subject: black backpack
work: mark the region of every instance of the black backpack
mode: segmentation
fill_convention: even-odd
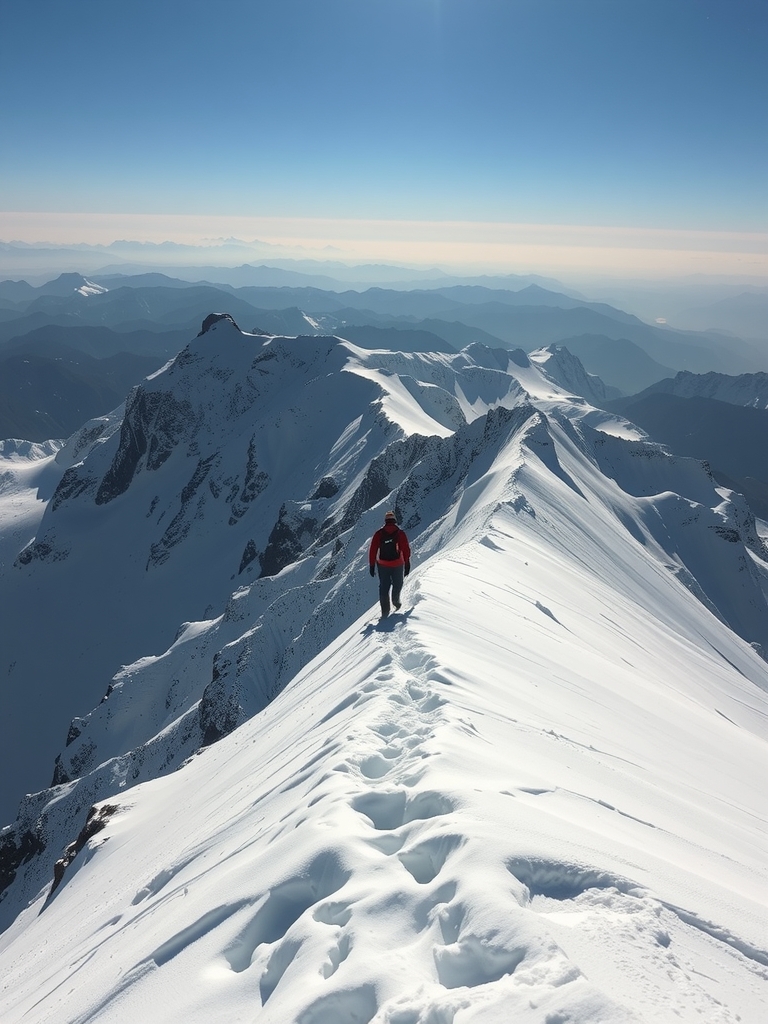
[[[379,558],[384,561],[396,561],[400,555],[398,540],[400,529],[391,534],[387,533],[382,533],[379,546]]]

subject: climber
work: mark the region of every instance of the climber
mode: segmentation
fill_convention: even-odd
[[[389,510],[385,515],[384,526],[375,532],[369,550],[369,563],[371,577],[375,576],[377,565],[379,577],[379,593],[381,608],[381,618],[385,619],[390,614],[390,589],[392,606],[398,610],[401,605],[400,596],[404,578],[410,571],[410,546],[405,532],[398,527],[395,513]]]

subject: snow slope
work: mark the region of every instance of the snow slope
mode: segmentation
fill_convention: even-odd
[[[768,682],[765,663],[632,541],[619,553],[606,513],[590,491],[577,518],[571,488],[538,459],[521,460],[514,436],[475,485],[470,509],[453,508],[440,548],[409,581],[407,608],[380,626],[364,615],[300,673],[268,708],[175,773],[106,802],[102,829],[75,858],[52,897],[45,887],[0,940],[0,1011],[3,1021],[152,1021],[377,1022],[718,1022],[759,1023],[768,1011],[768,953],[765,948],[765,722]]]
[[[232,592],[257,581],[255,619],[279,601],[269,616],[274,642],[265,657],[274,663],[268,688],[274,691],[300,664],[281,665],[284,650],[331,592],[341,592],[342,620],[334,612],[316,632],[313,654],[363,609],[363,590],[349,584],[350,558],[373,525],[359,518],[395,486],[422,455],[498,406],[513,407],[534,398],[543,410],[555,406],[577,418],[601,424],[623,422],[592,408],[542,376],[524,356],[475,346],[458,355],[369,352],[331,338],[267,338],[244,334],[227,318],[212,322],[178,357],[132,392],[124,408],[80,430],[56,459],[62,479],[47,505],[34,538],[1,572],[0,591],[6,610],[1,679],[9,713],[0,726],[0,820],[10,821],[21,794],[78,776],[101,758],[90,737],[69,750],[69,764],[53,768],[56,756],[79,737],[81,721],[113,687],[113,677],[135,661],[167,651],[176,640],[190,638],[184,623],[228,617]],[[190,707],[189,699],[172,694],[161,717],[145,718],[145,741]],[[318,557],[297,569],[292,581],[269,582],[313,546]],[[173,758],[184,757],[201,737],[185,722]],[[220,643],[199,664],[206,685],[211,682],[212,659]],[[234,641],[243,631],[224,628],[224,642]],[[191,684],[200,698],[200,677]],[[35,642],[42,628],[47,643]],[[165,750],[158,760],[170,767]]]
[[[62,474],[57,471],[54,461],[57,452],[61,446],[61,442],[51,441],[42,444],[16,439],[0,440],[0,574],[15,559],[19,551],[34,538],[45,508],[45,502],[51,495]]]
[[[159,654],[138,631],[139,656],[116,673],[102,702],[78,712],[56,766],[60,784],[24,799],[16,823],[0,834],[0,1020],[9,1022],[260,1021],[287,1024],[494,1024],[504,1022],[763,1022],[768,1008],[766,918],[768,679],[768,567],[765,549],[743,499],[717,486],[700,462],[675,457],[551,381],[526,356],[474,346],[455,356],[364,351],[329,339],[254,339],[221,320],[126,403],[126,414],[92,432],[51,500],[36,535],[67,558],[34,558],[38,599],[62,606],[75,578],[107,552],[144,572],[98,597],[113,607],[142,601],[171,627],[189,588],[196,603],[213,593],[221,611],[182,623]],[[378,623],[374,585],[365,568],[368,538],[392,505],[410,536],[415,555],[403,612]],[[181,584],[154,599],[148,558],[200,464],[214,454],[205,490],[165,560]],[[190,403],[167,458],[154,469],[147,464],[169,425],[156,415],[143,435],[136,428],[154,393]],[[74,689],[87,660],[62,630],[53,649]],[[255,537],[253,567],[283,562],[276,574],[234,572],[246,537]],[[253,367],[269,370],[269,387],[240,402]],[[159,532],[146,526],[149,493],[168,514]],[[247,466],[270,482],[243,503]],[[19,653],[35,633],[17,617]],[[5,598],[26,566],[0,578]],[[145,450],[121,476],[133,439]],[[97,505],[96,495],[127,481],[117,496]],[[31,624],[46,636],[46,615]],[[30,733],[36,757],[47,749]]]

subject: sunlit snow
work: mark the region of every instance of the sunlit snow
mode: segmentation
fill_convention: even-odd
[[[4,904],[14,909],[0,940],[0,1019],[4,1024],[253,1021],[273,1024],[762,1024],[768,1017],[768,811],[765,798],[768,708],[766,528],[698,462],[674,457],[540,373],[475,345],[457,356],[370,352],[328,340],[255,339],[225,325],[192,343],[185,357],[153,378],[146,392],[187,399],[194,411],[167,460],[151,472],[141,463],[120,497],[98,506],[92,497],[116,455],[114,422],[84,449],[58,507],[40,522],[69,557],[27,564],[60,602],[81,577],[136,629],[142,601],[177,631],[160,650],[146,646],[116,671],[104,701],[70,707],[80,730],[63,753],[82,775],[29,799],[24,821],[58,836],[58,846],[21,866]],[[398,507],[414,551],[402,611],[379,623],[375,583],[367,573],[367,543],[388,507]],[[168,552],[166,577],[147,562],[200,459],[213,466],[188,529]],[[199,709],[215,684],[252,710],[233,732],[200,750]],[[272,577],[236,572],[245,537],[262,551],[277,520],[298,545],[293,560]],[[270,476],[252,502],[243,503],[242,466]],[[55,653],[69,664],[90,664],[62,630]],[[98,588],[104,553],[114,558],[114,593]],[[208,594],[210,613],[184,619],[185,599],[201,605]],[[19,670],[45,661],[18,644]],[[83,635],[100,613],[93,601],[83,610]],[[90,837],[76,835],[94,801]]]

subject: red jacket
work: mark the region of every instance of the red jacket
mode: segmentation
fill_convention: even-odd
[[[376,563],[389,567],[404,565],[410,561],[410,548],[406,534],[394,523],[388,523],[374,533],[369,550],[369,564],[372,568]],[[397,541],[399,552],[398,558],[391,560],[381,559],[378,554],[382,535],[393,535],[396,531],[398,535]]]

